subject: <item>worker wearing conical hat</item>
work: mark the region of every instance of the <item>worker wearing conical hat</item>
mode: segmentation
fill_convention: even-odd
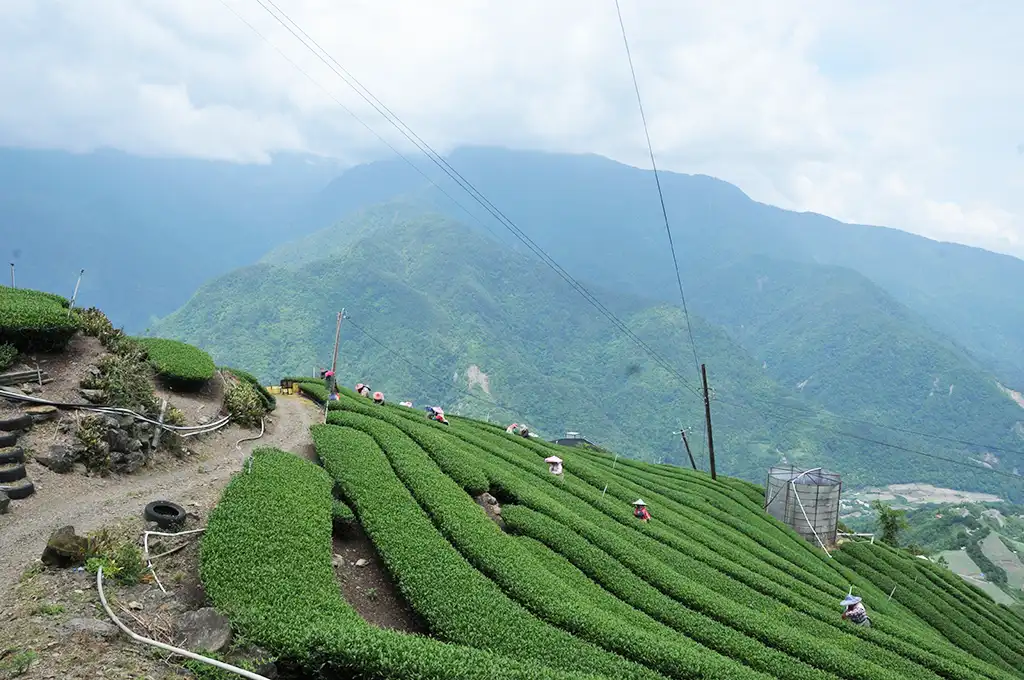
[[[373,399],[374,403],[379,405],[383,405],[384,399],[382,392],[377,391],[373,395]]]
[[[633,502],[634,508],[634,517],[644,522],[649,521],[651,517],[646,505],[642,499],[638,499]]]
[[[871,624],[865,608],[862,602],[862,598],[857,596],[853,596],[851,591],[840,603],[845,609],[841,616],[843,620],[848,620],[853,623],[860,626],[870,627]]]

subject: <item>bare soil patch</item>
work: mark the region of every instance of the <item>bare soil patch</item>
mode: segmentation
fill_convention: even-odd
[[[374,546],[358,523],[353,523],[344,533],[336,532],[333,543],[335,572],[344,597],[367,622],[379,627],[409,633],[427,634],[428,628],[407,603],[396,586]]]

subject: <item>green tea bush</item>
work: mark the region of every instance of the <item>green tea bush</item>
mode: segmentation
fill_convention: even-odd
[[[414,680],[492,680],[499,677],[517,680],[568,680],[596,677],[581,673],[559,672],[541,665],[418,636],[402,634],[370,626],[342,599],[331,563],[331,481],[323,469],[291,454],[271,449],[257,449],[250,465],[232,479],[210,518],[200,546],[200,574],[207,593],[217,608],[229,617],[234,628],[249,640],[286,660],[327,676]]]
[[[198,391],[215,375],[216,367],[210,355],[201,349],[176,340],[153,338],[134,338],[145,350],[148,359],[161,379],[177,389]]]
[[[66,299],[53,294],[37,291],[0,286],[0,344],[9,344],[23,352],[50,352],[62,350],[79,328],[78,317],[68,312]]]

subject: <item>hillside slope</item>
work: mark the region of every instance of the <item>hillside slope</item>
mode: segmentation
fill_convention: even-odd
[[[935,573],[922,588],[941,603],[947,618],[936,618],[909,586],[889,600],[869,569],[826,556],[760,510],[760,490],[740,481],[630,461],[510,436],[481,422],[454,418],[450,427],[428,422],[416,410],[376,405],[347,392],[330,406],[329,424],[312,428],[318,454],[326,470],[274,451],[257,452],[251,470],[234,480],[210,522],[202,544],[203,580],[211,597],[249,639],[304,664],[372,678],[482,678],[506,663],[505,677],[861,679],[936,678],[1007,680],[1021,677],[1024,619]],[[425,620],[434,641],[369,628],[341,599],[331,574],[330,512],[332,483],[352,509],[411,606]],[[866,599],[873,627],[858,628],[840,620],[838,602],[851,589]],[[639,495],[648,503],[654,519],[646,524],[633,520],[629,503]],[[564,478],[550,475],[542,459],[555,452],[566,461]],[[323,399],[323,384],[306,383],[304,391]]]
[[[686,460],[674,432],[680,424],[694,428],[693,444],[701,450],[702,401],[617,331],[550,270],[466,226],[404,202],[378,206],[267,255],[261,263],[210,282],[183,308],[156,326],[162,335],[184,339],[209,349],[220,362],[253,367],[261,377],[272,379],[288,372],[307,375],[330,360],[336,311],[345,306],[353,319],[344,329],[339,372],[345,384],[366,381],[397,399],[435,402],[479,416],[526,422],[553,438],[573,429],[636,458]],[[720,317],[734,331],[746,316],[766,333],[741,347],[720,329],[691,314],[701,359],[708,364],[716,395],[715,418],[721,470],[760,480],[768,466],[783,459],[796,464],[834,466],[850,484],[920,481],[1020,495],[1014,480],[926,459],[895,458],[893,449],[867,445],[835,430],[846,426],[822,408],[844,416],[886,416],[883,421],[990,443],[1010,440],[1012,427],[1023,414],[965,354],[926,327],[882,291],[851,271],[840,275],[858,282],[851,300],[830,298],[828,288],[801,283],[800,297],[784,310],[789,293],[783,289],[769,308],[737,295],[737,317]],[[679,307],[594,288],[600,299],[673,366],[691,387],[698,384]],[[968,447],[886,430],[883,441],[965,459],[982,455]],[[933,408],[923,409],[918,383],[931,381],[947,375],[960,386]],[[819,371],[833,391],[796,390],[797,380]],[[768,369],[763,368],[763,342],[795,363],[793,367],[771,355]],[[772,324],[774,315],[791,322],[808,309],[798,329]],[[1011,472],[1021,462],[1007,458],[994,465]],[[891,363],[876,363],[874,352],[885,352]]]
[[[792,212],[752,201],[736,187],[711,177],[664,172],[661,179],[687,287],[694,287],[720,265],[756,254],[806,263],[844,266],[864,275],[941,331],[965,346],[1010,385],[1024,385],[1024,307],[1018,304],[1018,290],[1024,290],[1024,260],[965,246],[938,242],[890,228],[845,224],[818,214]],[[610,287],[671,301],[678,297],[671,259],[665,247],[664,227],[651,173],[594,155],[572,155],[490,148],[467,148],[455,150],[448,159],[455,168],[575,277],[604,282]],[[354,204],[364,206],[392,197],[420,191],[457,220],[467,216],[397,158],[351,169],[335,180],[316,200],[320,223],[327,224],[344,217]],[[439,171],[431,169],[437,183],[500,233],[504,229]],[[707,316],[715,303],[692,295],[693,308]],[[357,190],[368,197],[359,203]]]

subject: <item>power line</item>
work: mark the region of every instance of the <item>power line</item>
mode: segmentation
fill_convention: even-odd
[[[761,412],[765,415],[786,422],[802,423],[844,437],[903,452],[968,468],[977,471],[989,473],[1011,478],[1020,481],[1024,478],[1016,474],[1005,472],[959,460],[922,451],[908,447],[879,440],[854,433],[843,431],[831,426],[802,419],[783,416],[778,414]],[[718,400],[720,404],[741,408],[750,408],[745,406],[727,401]]]
[[[688,312],[684,290],[665,201],[648,126],[625,28],[620,6],[619,0],[615,0],[617,15],[633,83],[651,162],[670,250],[690,341],[693,352],[694,366],[700,379],[700,367]]]
[[[470,182],[418,135],[353,76],[286,13],[270,0],[254,0],[270,15],[392,125],[486,210],[613,324],[617,328],[650,356],[661,367],[676,378],[700,399],[700,392],[687,382],[673,366],[638,336],[620,319],[542,249]],[[469,215],[482,224],[478,218],[460,205]],[[433,180],[427,177],[431,184],[441,189]],[[270,9],[271,5],[281,16]],[[313,43],[320,52],[309,45]],[[389,148],[398,153],[391,144]]]
[[[1024,451],[1018,450],[937,434],[929,433],[870,420],[839,414],[826,409],[816,410],[812,408],[772,401],[755,396],[748,393],[745,398],[751,401],[774,408],[781,408],[809,416],[819,415],[825,413],[837,419],[855,424],[877,428],[966,446],[1014,455],[1024,456]],[[731,404],[735,406],[744,407],[739,404]],[[745,408],[753,408],[751,405]]]

